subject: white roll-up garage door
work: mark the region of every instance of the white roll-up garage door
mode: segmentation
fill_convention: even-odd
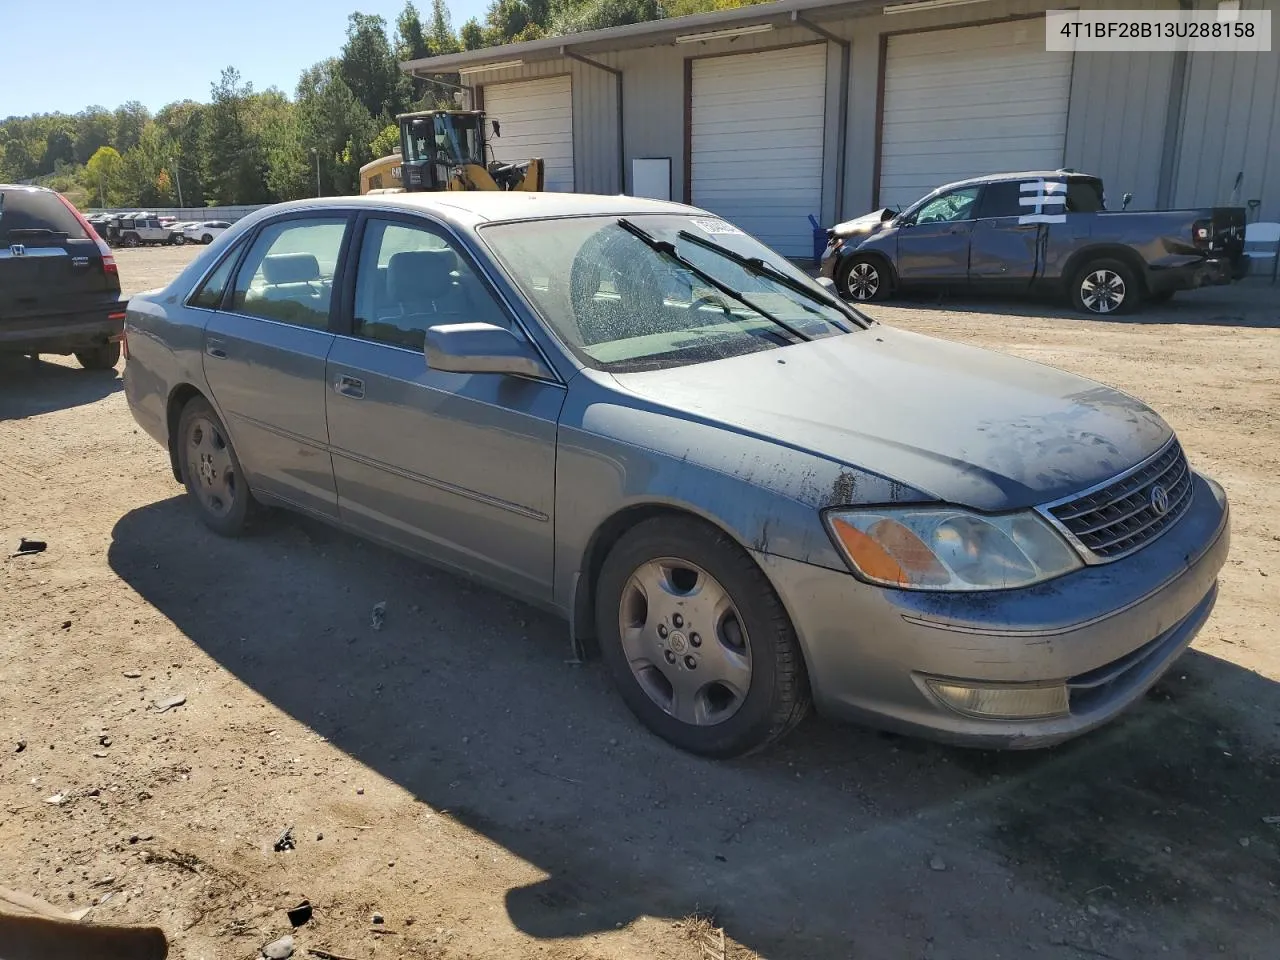
[[[879,202],[883,206],[904,206],[944,183],[982,174],[1060,168],[1063,163],[1072,66],[1071,53],[1047,53],[1044,48],[1044,21],[1038,18],[1005,23],[892,36],[888,40],[884,90]]]
[[[826,70],[826,45],[818,44],[781,50],[699,59],[692,62],[691,203],[723,216],[788,257],[812,256],[812,231],[807,215],[821,216]]]
[[[488,119],[498,120],[502,136],[490,139],[495,158],[511,162],[540,156],[545,164],[544,186],[546,190],[571,192],[574,188],[573,124],[571,77],[561,77],[483,85],[484,109]]]

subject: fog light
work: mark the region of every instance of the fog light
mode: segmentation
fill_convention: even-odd
[[[1010,720],[1021,719],[1036,719],[1063,716],[1069,713],[1067,688],[1064,684],[1044,685],[1011,685],[987,687],[978,687],[931,679],[927,683],[932,692],[949,707],[959,713],[975,717]]]

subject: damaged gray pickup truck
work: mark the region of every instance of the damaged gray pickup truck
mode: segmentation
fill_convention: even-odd
[[[1077,310],[1095,315],[1129,312],[1143,302],[1163,302],[1179,290],[1232,282],[1247,274],[1248,260],[1244,253],[1245,211],[1243,207],[1158,211],[1106,211],[1102,180],[1066,170],[989,175],[942,186],[902,211],[886,208],[831,228],[821,269],[846,299],[865,302],[884,299],[898,291],[948,289],[1066,296]]]

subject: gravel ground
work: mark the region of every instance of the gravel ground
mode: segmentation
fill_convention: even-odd
[[[1270,288],[1201,291],[1127,322],[1076,321],[1046,304],[937,302],[874,307],[880,320],[1062,366],[1147,399],[1177,428],[1193,461],[1225,484],[1234,505],[1234,541],[1217,610],[1192,651],[1140,706],[1104,731],[1046,753],[994,754],[951,749],[812,719],[776,750],[741,762],[709,763],[673,751],[641,730],[611,691],[600,663],[569,664],[565,625],[530,608],[307,520],[275,514],[249,539],[228,542],[208,534],[187,509],[161,450],[132,423],[116,376],[85,373],[68,360],[0,362],[0,525],[6,545],[25,535],[49,541],[47,553],[2,561],[0,656],[0,883],[108,921],[161,923],[180,958],[243,958],[290,929],[284,910],[308,897],[315,919],[294,933],[299,944],[353,957],[702,959],[723,956],[784,958],[1274,957],[1280,874],[1280,802],[1280,485],[1280,311]],[[118,252],[123,280],[134,291],[162,284],[195,254],[191,247]],[[370,608],[387,601],[385,629],[370,629]],[[297,848],[272,850],[288,826]]]

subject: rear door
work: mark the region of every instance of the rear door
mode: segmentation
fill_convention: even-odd
[[[1047,225],[1037,222],[1024,222],[1024,214],[1031,211],[1021,203],[1025,193],[1019,180],[989,183],[983,189],[971,235],[970,258],[970,278],[973,283],[988,286],[1023,286],[1028,284],[1038,273],[1040,238]]]
[[[205,376],[255,490],[322,516],[336,517],[337,507],[325,412],[325,360],[334,342],[330,318],[334,300],[334,278],[340,274],[350,218],[346,213],[326,211],[275,219],[260,226],[238,268],[235,280],[220,310],[212,313],[205,328],[204,365]]]
[[[107,273],[99,247],[72,210],[52,191],[8,186],[0,190],[0,320],[11,321],[92,312],[118,301],[118,275]]]

